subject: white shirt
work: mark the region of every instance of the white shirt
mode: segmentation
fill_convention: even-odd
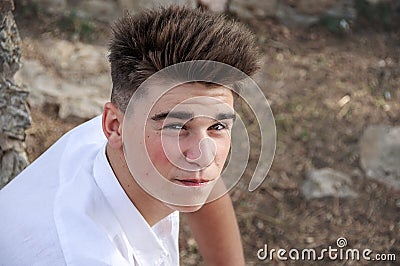
[[[0,191],[0,265],[52,265],[80,265],[84,266],[111,265],[179,265],[178,242],[179,220],[177,212],[172,213],[154,226],[150,227],[126,195],[115,176],[107,160],[105,153],[106,140],[101,129],[101,117],[97,117],[66,134],[18,176]]]

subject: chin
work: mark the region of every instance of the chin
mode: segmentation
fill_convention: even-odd
[[[174,205],[168,204],[168,207],[174,210],[175,211],[184,212],[188,213],[198,211],[203,205],[204,204],[191,206],[186,206]]]

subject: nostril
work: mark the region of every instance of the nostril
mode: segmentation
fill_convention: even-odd
[[[202,150],[200,146],[201,146],[199,141],[199,144],[195,144],[185,152],[185,156],[188,162],[194,162],[200,158],[202,154]]]
[[[216,153],[216,146],[214,140],[210,138],[202,138],[198,143],[198,144],[193,146],[193,148],[188,151],[186,155],[186,160],[191,163],[195,163],[200,166],[203,167],[209,166],[214,160]]]

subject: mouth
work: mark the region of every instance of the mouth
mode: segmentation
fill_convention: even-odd
[[[200,179],[174,179],[180,184],[186,186],[196,187],[203,186],[211,182],[210,180]]]

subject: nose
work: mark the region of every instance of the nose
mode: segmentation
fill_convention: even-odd
[[[203,135],[199,136],[193,136],[188,144],[187,149],[183,152],[187,162],[191,164],[197,165],[197,167],[204,168],[209,166],[214,160],[216,153],[216,145],[213,139],[210,138]]]

